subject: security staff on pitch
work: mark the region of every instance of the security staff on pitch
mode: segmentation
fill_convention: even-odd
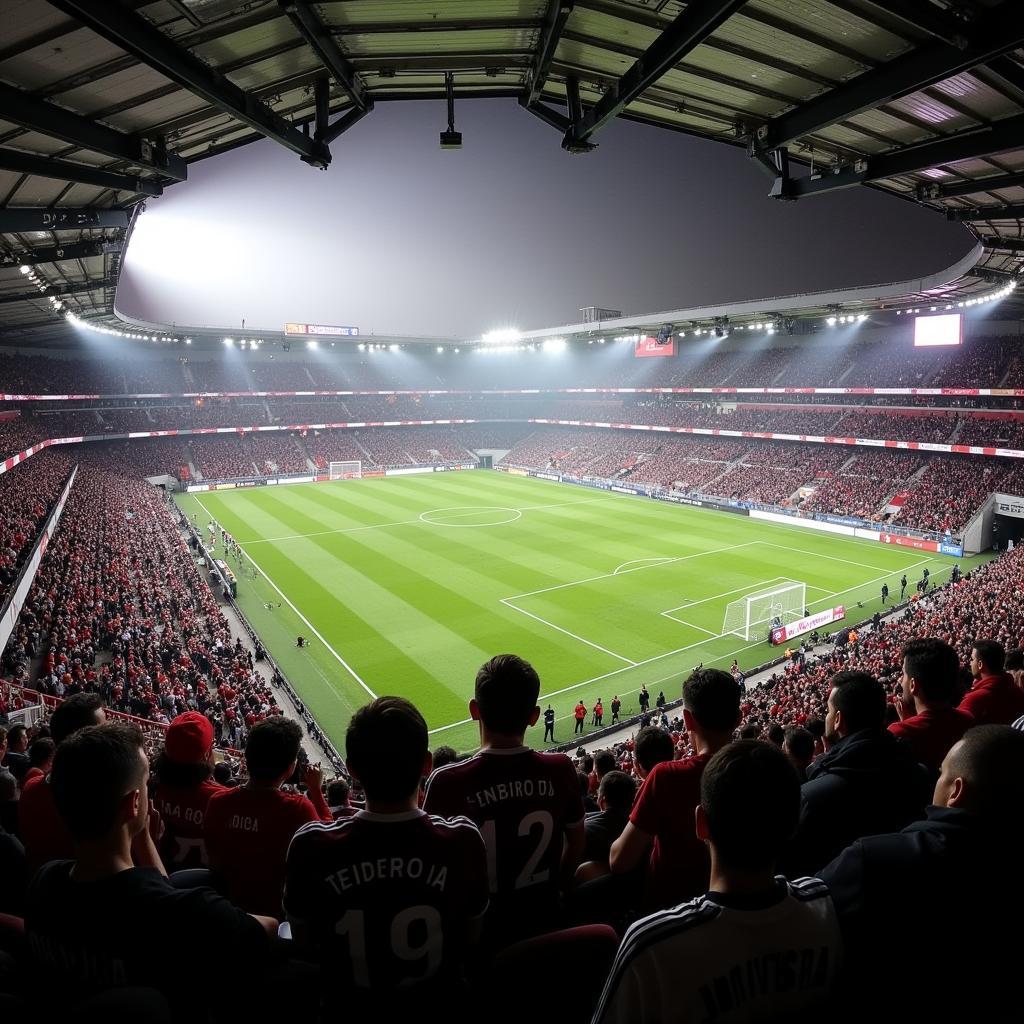
[[[555,742],[553,733],[555,718],[555,712],[550,704],[544,713],[544,741],[546,742],[550,739],[551,742]]]

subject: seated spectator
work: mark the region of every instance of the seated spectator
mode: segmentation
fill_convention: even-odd
[[[25,921],[31,953],[47,984],[47,998],[56,1001],[122,986],[142,986],[160,991],[174,1008],[176,1020],[205,1019],[204,1008],[223,995],[223,979],[237,972],[258,972],[267,960],[270,947],[267,933],[277,922],[255,920],[207,888],[178,890],[167,879],[155,845],[160,826],[159,816],[151,810],[147,788],[148,762],[141,733],[134,727],[113,723],[81,729],[60,743],[50,779],[56,805],[74,844],[74,859],[49,863],[37,874],[28,893]],[[217,971],[202,970],[195,963],[197,942],[217,951]]]
[[[73,855],[72,837],[55,802],[50,778],[39,776],[26,785],[19,802],[18,817],[19,834],[25,846],[30,868],[33,872],[50,860],[65,859]],[[51,737],[58,747],[73,734],[88,726],[104,724],[106,717],[101,698],[96,693],[79,693],[68,698],[56,708],[50,720]]]
[[[491,907],[485,924],[488,944],[504,944],[557,927],[560,922],[560,887],[571,879],[581,857],[585,841],[582,799],[573,764],[564,754],[535,751],[524,746],[525,733],[539,718],[540,679],[532,666],[520,657],[505,653],[486,662],[476,674],[474,698],[469,703],[470,716],[480,724],[481,751],[472,758],[434,771],[427,783],[423,806],[428,813],[445,817],[467,816],[478,825],[488,849]]]
[[[970,713],[979,724],[1010,724],[1024,713],[1024,691],[1017,687],[1012,677],[1004,671],[1005,650],[1002,644],[994,640],[980,639],[973,643],[969,667],[975,682],[960,704],[960,710]]]
[[[28,751],[29,766],[23,780],[23,785],[26,786],[35,778],[45,777],[50,772],[57,745],[50,736],[40,736],[32,741]]]
[[[800,787],[791,764],[777,747],[747,739],[726,746],[709,759],[700,779],[700,802],[690,826],[708,847],[710,856],[709,890],[703,896],[640,920],[627,931],[594,1016],[594,1024],[638,1024],[673,1021],[800,1019],[820,1006],[824,1010],[843,955],[837,915],[826,886],[814,878],[788,882],[773,872],[796,827],[800,808]]]
[[[800,822],[787,859],[791,876],[811,873],[819,869],[856,838],[900,828],[922,816],[927,799],[928,775],[909,748],[885,730],[886,698],[880,682],[865,672],[850,670],[837,673],[832,677],[826,721],[827,752],[810,766],[807,782],[802,785]]]
[[[152,782],[152,798],[164,824],[164,834],[160,843],[160,851],[165,864],[172,870],[204,868],[208,866],[204,821],[210,799],[225,788],[212,780],[213,729],[208,719],[197,711],[190,711],[176,717],[168,727],[162,751],[156,760]]]
[[[706,850],[693,831],[692,811],[700,801],[700,777],[712,755],[728,744],[740,722],[740,687],[729,673],[722,670],[699,668],[690,675],[683,686],[683,722],[694,749],[693,756],[656,765],[644,782],[625,828],[611,848],[610,865],[613,872],[619,874],[631,872],[642,861],[649,858],[645,900],[650,907],[665,907],[707,891],[709,865]]]
[[[908,744],[918,760],[937,776],[943,759],[952,747],[974,723],[973,716],[957,708],[961,695],[959,684],[959,660],[955,649],[935,637],[910,641],[903,649],[902,696],[895,701],[900,721],[889,724],[888,731]]]
[[[452,747],[448,745],[442,745],[435,749],[433,753],[433,760],[434,770],[459,760],[458,752]]]
[[[21,787],[24,783],[24,777],[30,767],[28,753],[29,740],[27,728],[24,724],[18,723],[10,727],[7,734],[7,751],[3,758],[3,767],[12,773]]]
[[[396,1002],[412,1009],[427,991],[436,991],[450,1011],[462,978],[463,967],[479,934],[488,902],[487,856],[480,830],[469,819],[432,817],[418,807],[421,778],[432,770],[426,722],[412,704],[399,697],[381,697],[354,713],[346,733],[347,765],[366,793],[366,809],[338,822],[305,824],[295,835],[288,850],[285,905],[294,938],[314,952],[324,974],[324,1017],[340,1019],[357,1011],[359,1005],[378,1014]],[[353,989],[374,995],[364,1003],[353,999]]]
[[[672,737],[669,732],[657,726],[648,726],[639,730],[636,737],[634,754],[636,775],[641,781],[645,780],[658,763],[673,761],[675,751]]]
[[[1017,648],[1006,651],[1004,669],[1013,679],[1018,688],[1024,689],[1024,650]]]
[[[336,820],[354,815],[358,810],[350,804],[350,792],[351,788],[347,780],[338,777],[329,783],[327,789],[327,801],[332,817]]]
[[[321,771],[317,766],[307,765],[302,778],[310,797],[281,789],[297,770],[302,733],[300,725],[279,715],[256,724],[250,733],[244,753],[249,779],[246,785],[214,794],[208,801],[204,826],[210,868],[233,902],[252,913],[282,917],[281,901],[284,885],[286,852],[293,836],[302,825],[319,820],[333,820],[321,791]]]
[[[809,730],[800,726],[793,725],[785,728],[782,749],[793,765],[802,785],[807,779],[807,771],[814,757],[815,751],[815,738]]]
[[[612,843],[620,836],[628,821],[637,790],[636,781],[624,772],[612,770],[603,774],[598,791],[598,811],[587,814],[584,822],[586,841],[583,857],[584,862],[595,862],[607,868]]]
[[[861,979],[891,976],[896,964],[901,983],[885,987],[885,1017],[926,1021],[1007,1020],[1017,1017],[1019,956],[1016,942],[1006,932],[1006,922],[1020,920],[1024,911],[1024,889],[1017,883],[1024,850],[1021,824],[1024,819],[1024,735],[1004,725],[984,725],[971,728],[946,756],[926,818],[892,834],[870,836],[856,841],[819,873],[832,892],[846,941],[850,1020],[877,1009],[877,991],[860,986]]]

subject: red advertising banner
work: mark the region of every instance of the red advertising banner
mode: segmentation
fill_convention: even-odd
[[[635,344],[635,356],[639,358],[648,357],[663,357],[676,355],[676,340],[674,336],[663,342],[654,337],[640,337]]]
[[[879,539],[882,543],[908,547],[926,551],[937,552],[941,550],[941,546],[938,542],[934,541],[905,536],[886,533],[881,533]]]

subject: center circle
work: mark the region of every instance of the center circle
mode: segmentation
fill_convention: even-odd
[[[461,528],[502,525],[514,522],[522,517],[522,512],[514,508],[495,506],[457,506],[426,511],[419,515],[419,519],[426,524]]]

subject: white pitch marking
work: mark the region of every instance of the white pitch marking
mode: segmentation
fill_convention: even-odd
[[[630,666],[634,666],[639,663],[586,639],[531,612],[521,608],[511,603],[512,599],[499,599],[502,604],[570,637],[580,642],[626,663]]]

